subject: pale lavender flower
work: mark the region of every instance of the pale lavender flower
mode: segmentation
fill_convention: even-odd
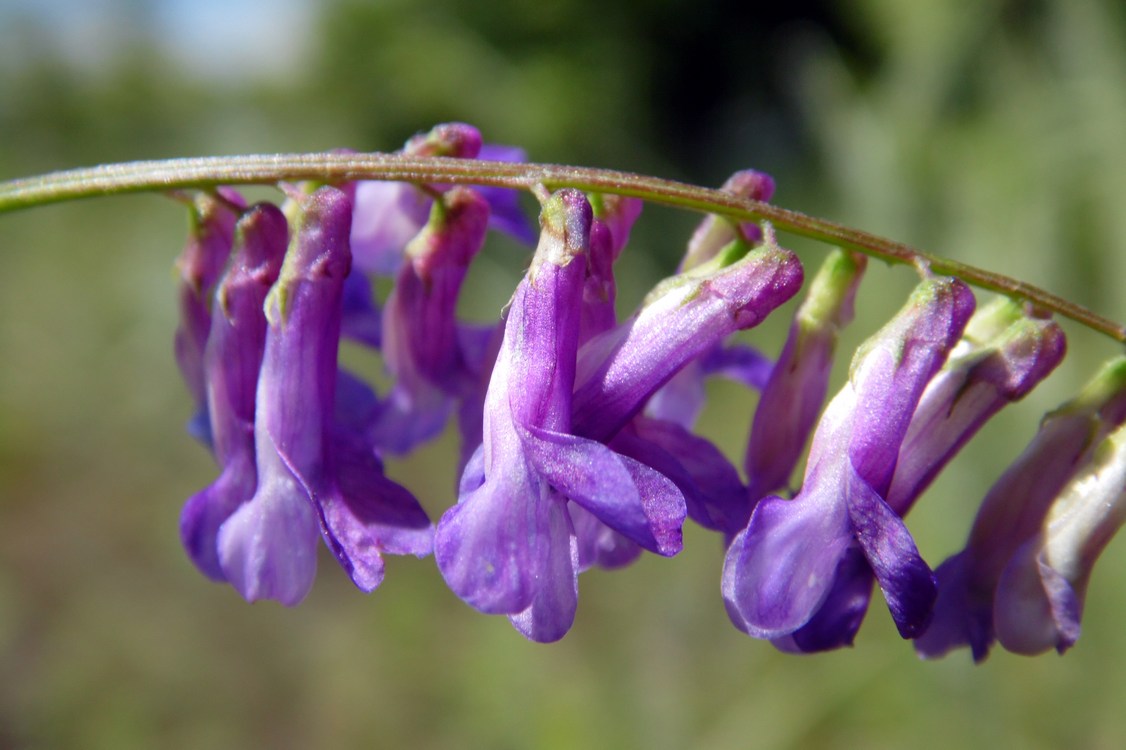
[[[1054,647],[1061,654],[1076,642],[1080,633],[1080,621],[1089,580],[1095,560],[1126,520],[1126,427],[1120,427],[1096,447],[1091,463],[1073,478],[1052,504],[1038,534],[1020,547],[1001,573],[996,588],[993,615],[998,642],[1009,651],[1033,656]]]
[[[515,293],[508,312],[503,344],[492,374],[485,405],[484,442],[477,456],[470,460],[462,479],[458,504],[442,515],[435,541],[436,559],[446,581],[457,595],[482,612],[508,615],[519,632],[536,641],[557,640],[569,630],[577,604],[578,548],[569,510],[571,504],[583,507],[603,523],[650,550],[669,556],[680,550],[684,506],[679,490],[664,476],[607,448],[604,444],[574,435],[571,417],[582,298],[592,217],[588,202],[578,191],[562,190],[545,203],[541,218],[543,232],[532,266]]]
[[[976,662],[985,659],[994,640],[994,600],[1001,573],[1020,547],[1034,538],[1040,531],[1053,501],[1089,462],[1097,445],[1126,418],[1126,357],[1110,361],[1075,398],[1046,416],[1035,438],[988,492],[977,514],[965,548],[942,563],[936,571],[939,589],[933,621],[927,631],[915,641],[919,655],[933,659],[952,649],[968,644]]]
[[[806,625],[830,595],[835,573],[852,549],[861,552],[875,573],[900,632],[909,637],[925,625],[934,595],[934,580],[901,519],[884,501],[895,467],[898,452],[924,388],[940,367],[961,333],[973,309],[973,296],[962,282],[944,277],[923,281],[905,308],[855,354],[849,384],[828,405],[814,436],[802,489],[792,501],[770,496],[756,505],[747,528],[734,539],[728,551],[723,576],[723,595],[732,621],[743,631],[760,638],[781,638]]]

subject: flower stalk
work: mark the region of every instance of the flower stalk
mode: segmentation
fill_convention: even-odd
[[[568,187],[585,191],[626,196],[680,208],[718,214],[740,222],[766,220],[778,230],[846,248],[890,263],[905,264],[936,274],[954,276],[974,286],[994,291],[1072,320],[1121,343],[1126,343],[1126,327],[1075,303],[1025,282],[935,255],[901,243],[837,223],[720,190],[626,172],[572,166],[377,153],[312,153],[193,158],[122,163],[64,171],[0,183],[0,213],[87,197],[140,192],[303,181],[333,184],[364,180],[459,184],[534,190],[539,186],[551,190]]]

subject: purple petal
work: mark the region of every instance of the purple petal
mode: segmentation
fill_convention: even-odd
[[[747,529],[735,537],[727,553],[723,574],[723,596],[733,623],[743,631],[758,638],[776,638],[790,634],[808,622],[827,595],[841,557],[852,542],[852,531],[844,505],[836,496],[839,482],[826,481],[819,483],[819,497],[812,493],[799,502],[770,496],[756,506]]]
[[[715,347],[700,358],[704,375],[718,375],[758,390],[763,390],[775,365],[774,361],[753,347],[737,343]]]
[[[928,622],[936,595],[936,586],[933,574],[919,554],[913,539],[902,520],[869,485],[858,477],[853,477],[848,496],[848,512],[856,537],[883,592],[890,611],[902,637],[911,638],[922,632]]]
[[[593,514],[581,506],[571,502],[568,508],[578,545],[578,570],[582,572],[596,565],[605,569],[613,569],[623,567],[633,562],[640,556],[642,549],[638,544],[606,525]]]
[[[377,349],[381,346],[382,334],[382,314],[374,299],[368,277],[358,267],[354,272],[349,274],[345,281],[343,293],[342,334],[347,337],[373,348]]]
[[[550,529],[541,528],[539,521],[544,503],[559,502],[549,496],[547,488],[534,483],[526,473],[515,473],[502,481],[492,477],[477,489],[461,495],[458,504],[446,511],[439,522],[434,541],[435,559],[446,582],[456,595],[480,611],[491,614],[512,614],[521,612],[530,607],[542,582],[537,576],[541,572],[538,555],[541,547],[550,543]]]
[[[345,433],[338,433],[333,442],[333,455],[337,489],[317,497],[330,549],[361,591],[370,592],[382,582],[384,566],[381,553],[427,555],[432,551],[433,528],[425,512],[410,492],[385,476],[379,459],[366,448],[365,442]]]
[[[489,228],[504,232],[525,245],[535,246],[537,238],[537,231],[534,223],[520,204],[521,191],[503,188],[482,186],[477,189],[490,206]],[[512,162],[525,162],[527,159],[525,150],[519,147],[485,143],[481,147],[477,157],[481,160]]]
[[[671,279],[660,286],[636,315],[629,320],[586,343],[580,352],[578,381],[574,398],[574,433],[598,440],[608,440],[644,406],[649,397],[681,368],[736,330],[754,327],[801,286],[802,270],[794,254],[771,244],[725,266],[719,260],[714,269]]]
[[[651,551],[667,556],[675,555],[682,548],[681,529],[685,515],[683,495],[669,479],[639,462],[616,453],[601,443],[565,434],[556,433],[530,426],[521,436],[525,454],[531,466],[563,496],[588,510],[606,525]]]
[[[394,276],[402,262],[403,250],[407,244],[424,226],[430,213],[432,198],[414,185],[390,182],[358,182],[355,189],[355,214],[351,232],[350,242],[358,271],[383,276]]]
[[[974,567],[965,551],[946,559],[935,571],[938,593],[931,621],[925,632],[916,638],[915,646],[919,655],[927,659],[937,658],[958,647],[968,644],[971,648],[974,661],[980,663],[987,657],[994,640],[992,611],[993,603],[992,584],[983,590],[973,579]]]
[[[261,599],[274,599],[287,606],[297,605],[312,587],[316,569],[316,551],[319,539],[318,522],[310,499],[301,485],[291,475],[272,473],[264,478],[252,500],[241,505],[222,525],[218,534],[218,554],[224,576],[243,597],[251,602]]]
[[[702,526],[732,535],[746,526],[750,511],[745,489],[735,468],[713,443],[690,432],[674,422],[637,417],[629,428],[619,433],[611,444],[615,449],[655,469],[671,479],[684,495],[689,515]]]
[[[1068,580],[1040,559],[1038,546],[1032,542],[1023,546],[1003,573],[998,583],[994,613],[994,621],[998,639],[1003,647],[1010,652],[1028,655],[1034,655],[1056,647],[1061,653],[1075,643],[1080,633],[1081,602]]]
[[[834,582],[827,597],[810,620],[790,635],[774,639],[772,643],[782,651],[793,653],[813,653],[851,646],[866,614],[872,594],[873,573],[863,553],[858,547],[851,547],[843,554],[834,576]]]
[[[190,498],[185,505],[180,515],[180,536],[186,551],[193,562],[206,575],[217,582],[226,580],[218,554],[217,539],[220,527],[240,506],[255,494],[257,480],[252,454],[249,463],[245,460],[229,462],[214,483]]]
[[[531,604],[526,610],[509,616],[510,621],[517,630],[528,639],[543,643],[558,641],[567,633],[573,623],[577,607],[578,552],[574,532],[563,502],[547,502],[542,508],[548,516],[543,525],[547,535],[538,549],[544,558],[538,567],[543,573],[543,584],[539,587]]]

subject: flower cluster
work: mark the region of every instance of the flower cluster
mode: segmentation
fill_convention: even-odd
[[[1047,417],[1030,446],[987,495],[965,549],[932,572],[906,525],[905,516],[946,464],[990,417],[1042,381],[1064,357],[1061,328],[1028,305],[1002,298],[980,307],[964,282],[927,273],[900,312],[856,350],[845,384],[826,404],[839,331],[852,320],[866,259],[849,251],[832,251],[809,282],[780,353],[772,357],[732,336],[755,326],[801,291],[804,266],[778,242],[770,225],[706,217],[692,236],[676,274],[657,285],[631,315],[618,319],[614,265],[643,206],[636,198],[539,188],[539,231],[527,220],[514,190],[432,184],[361,182],[341,185],[285,185],[285,205],[248,204],[231,189],[201,194],[192,205],[192,232],[179,262],[181,326],[176,335],[176,358],[197,406],[189,431],[212,451],[220,470],[214,482],[188,500],[181,517],[181,540],[198,569],[246,597],[297,604],[312,587],[320,538],[361,591],[373,591],[382,582],[384,554],[432,555],[452,592],[480,612],[504,615],[522,635],[542,643],[564,637],[574,621],[581,571],[624,566],[645,552],[674,557],[681,549],[686,521],[714,532],[727,551],[720,580],[723,601],[735,626],[786,651],[819,651],[852,644],[877,585],[900,632],[928,658],[965,644],[981,660],[995,639],[1011,652],[1032,653],[1074,644],[1091,565],[1126,516],[1126,360],[1111,363],[1079,396]],[[534,246],[525,276],[493,325],[468,324],[457,316],[463,281],[492,229]],[[460,476],[440,517],[431,518],[413,494],[384,474],[383,457],[406,454],[444,431],[455,415],[462,441]],[[724,376],[759,392],[741,468],[695,429],[709,376]],[[519,161],[519,149],[485,144],[474,127],[448,123],[407,141],[403,154]],[[382,393],[337,362],[342,337],[379,354],[391,383]],[[768,201],[774,182],[760,172],[736,172],[723,189],[737,196]],[[392,280],[391,291],[377,299],[375,276]],[[793,484],[808,442],[802,479]]]

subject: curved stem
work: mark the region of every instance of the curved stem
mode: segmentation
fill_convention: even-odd
[[[214,157],[134,162],[59,172],[37,177],[0,183],[0,213],[79,198],[134,192],[306,180],[335,183],[357,180],[383,180],[422,183],[472,184],[533,190],[539,183],[551,189],[563,187],[629,196],[671,206],[728,216],[733,219],[769,221],[778,230],[844,247],[890,262],[928,268],[934,272],[956,276],[976,286],[1025,300],[1039,308],[1061,315],[1126,344],[1126,328],[1081,306],[1024,282],[924,252],[908,245],[832,222],[758,201],[740,198],[719,190],[620,171],[546,164],[498,162],[440,157],[417,157],[394,154],[351,154],[317,153]]]

